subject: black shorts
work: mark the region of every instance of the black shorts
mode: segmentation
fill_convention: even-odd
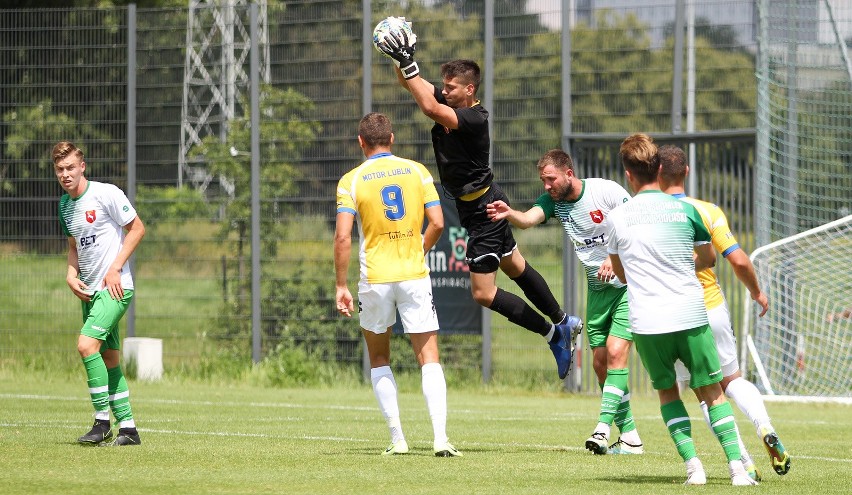
[[[500,261],[504,256],[510,254],[516,248],[516,242],[513,236],[510,223],[505,219],[493,223],[486,213],[486,205],[500,199],[509,205],[509,200],[496,183],[492,183],[488,191],[477,199],[470,201],[464,201],[457,198],[456,203],[461,224],[468,232],[467,252],[465,260],[471,272],[476,273],[492,273],[498,271]]]

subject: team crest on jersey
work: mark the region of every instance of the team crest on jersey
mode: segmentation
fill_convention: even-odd
[[[94,223],[96,219],[96,211],[94,210],[89,210],[85,212],[85,217],[87,222],[90,223]]]
[[[598,224],[602,223],[604,219],[604,215],[601,210],[597,210],[593,211],[590,211],[589,214],[591,218],[594,223]]]

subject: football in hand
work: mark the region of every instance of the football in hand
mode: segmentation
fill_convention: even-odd
[[[397,35],[404,33],[409,41],[415,40],[410,21],[406,21],[404,17],[395,17],[391,16],[384,19],[377,24],[373,32],[373,44],[375,49],[384,55],[387,55],[378,47],[378,43],[384,40],[386,36],[393,33]]]

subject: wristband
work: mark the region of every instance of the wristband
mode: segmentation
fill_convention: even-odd
[[[419,74],[419,69],[418,65],[415,61],[411,61],[411,63],[404,67],[400,67],[401,73],[402,71],[403,77],[407,80],[413,78]]]

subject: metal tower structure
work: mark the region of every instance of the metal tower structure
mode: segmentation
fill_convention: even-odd
[[[188,153],[193,146],[200,144],[203,138],[213,135],[223,141],[227,138],[229,122],[235,118],[240,110],[238,96],[241,91],[247,91],[249,86],[248,62],[251,45],[249,29],[249,2],[245,0],[189,0],[183,92],[178,182],[181,187],[186,179],[195,187],[204,192],[213,178],[202,162],[188,160]],[[260,50],[260,76],[265,83],[270,82],[270,64],[267,23],[267,0],[258,0],[258,46]]]

